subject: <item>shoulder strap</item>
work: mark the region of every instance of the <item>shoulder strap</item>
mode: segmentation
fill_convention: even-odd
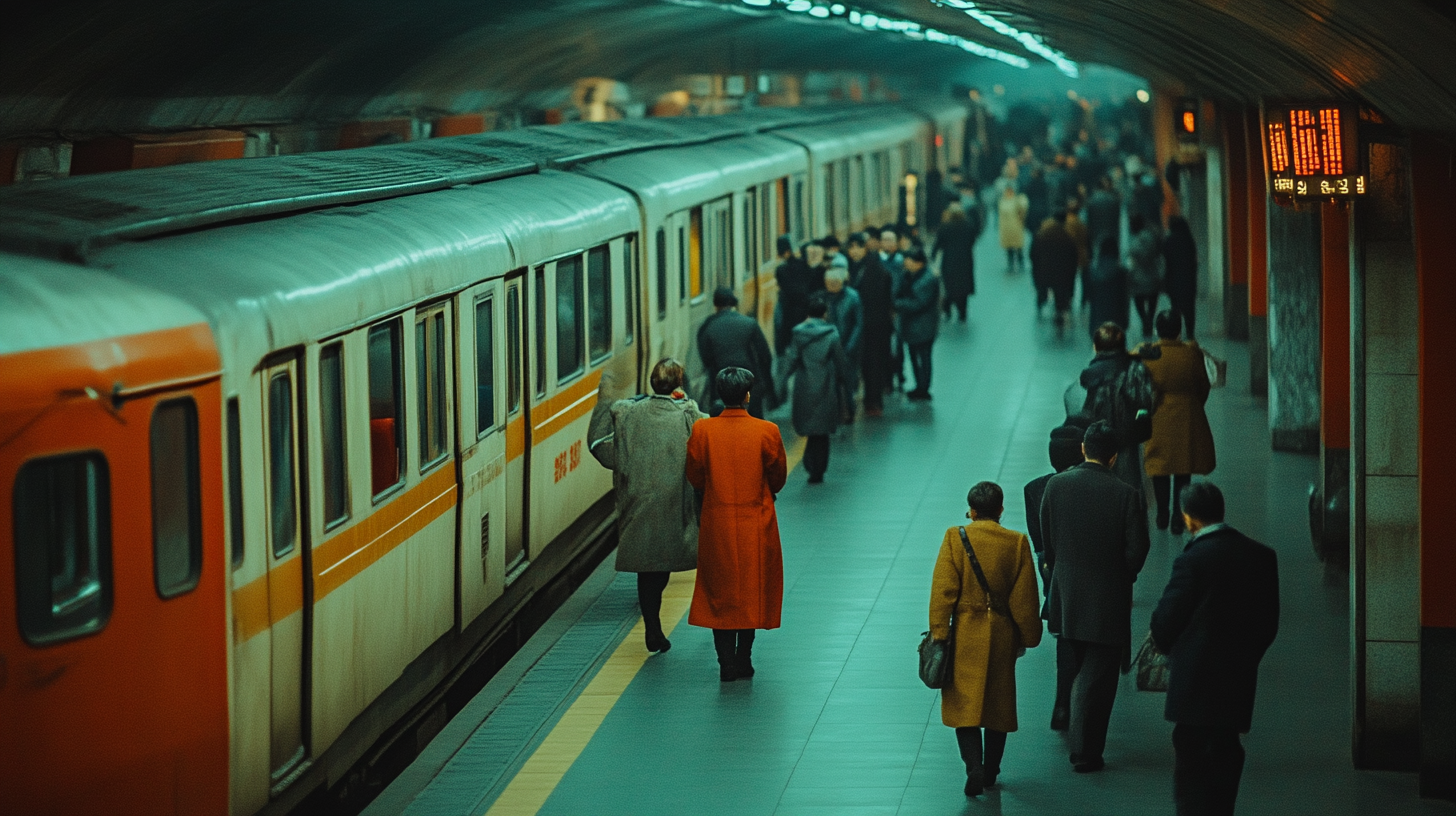
[[[988,603],[988,607],[994,606],[989,585],[968,537],[965,526],[957,527],[964,548],[969,558],[972,569],[979,584],[986,596]]]

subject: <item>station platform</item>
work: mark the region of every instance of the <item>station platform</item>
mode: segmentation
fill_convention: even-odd
[[[888,400],[884,418],[859,420],[836,435],[826,481],[810,486],[797,468],[777,500],[786,570],[783,627],[755,641],[755,678],[720,684],[710,632],[685,624],[693,574],[674,575],[662,611],[673,649],[658,656],[645,652],[632,575],[613,573],[610,559],[365,813],[452,816],[596,816],[946,814],[1164,814],[1172,812],[1172,725],[1162,718],[1164,695],[1138,692],[1125,676],[1113,711],[1104,772],[1074,775],[1062,735],[1048,728],[1054,689],[1054,645],[1049,637],[1018,665],[1020,731],[1011,734],[998,787],[968,801],[953,732],[940,722],[939,697],[916,679],[915,647],[926,623],[931,573],[943,531],[964,520],[966,489],[985,478],[1006,490],[1006,526],[1025,530],[1021,486],[1048,470],[1046,434],[1063,419],[1061,392],[1092,356],[1081,329],[1059,340],[1048,320],[1035,318],[1027,275],[1008,276],[990,228],[981,245],[970,323],[944,325],[934,352],[933,403]],[[1415,775],[1356,771],[1351,766],[1348,576],[1326,572],[1311,549],[1305,506],[1318,459],[1270,452],[1265,405],[1247,394],[1247,349],[1213,338],[1203,342],[1229,361],[1229,387],[1213,393],[1207,406],[1218,447],[1218,469],[1211,477],[1227,494],[1229,523],[1275,548],[1279,555],[1282,613],[1279,636],[1265,659],[1238,807],[1239,814],[1454,814],[1456,805],[1418,798]],[[1154,530],[1152,552],[1135,588],[1134,631],[1143,630],[1185,539]]]

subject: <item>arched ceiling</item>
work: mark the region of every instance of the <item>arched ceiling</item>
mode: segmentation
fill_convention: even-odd
[[[973,81],[980,71],[1008,68],[954,48],[789,12],[780,4],[761,10],[734,0],[542,0],[526,3],[491,0],[216,0],[137,2],[85,0],[62,4],[33,3],[10,15],[0,34],[0,138],[61,132],[133,131],[344,119],[414,112],[446,112],[512,105],[590,75],[640,82],[686,73],[846,70],[895,76],[905,82]],[[1342,98],[1365,103],[1405,127],[1456,133],[1456,22],[1437,0],[991,0],[980,5],[1082,62],[1107,64],[1195,94],[1245,101],[1280,98]],[[912,21],[1042,62],[955,8],[922,0],[865,0],[853,8]]]

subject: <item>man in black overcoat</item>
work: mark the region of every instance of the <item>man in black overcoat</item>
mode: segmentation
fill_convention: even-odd
[[[1147,557],[1150,545],[1145,507],[1139,494],[1111,470],[1118,456],[1119,436],[1107,421],[1092,422],[1082,440],[1085,462],[1049,479],[1041,503],[1041,533],[1044,539],[1043,560],[1051,566],[1052,576],[1047,612],[1048,629],[1067,643],[1077,664],[1071,694],[1070,735],[1072,768],[1078,772],[1098,771],[1104,766],[1103,753],[1120,671],[1131,648],[1132,586]]]
[[[751,416],[762,419],[765,409],[777,403],[774,393],[772,371],[772,357],[765,335],[756,320],[737,311],[738,300],[730,288],[718,287],[712,299],[717,312],[704,321],[698,332],[697,342],[705,373],[706,387],[702,407],[714,416],[722,411],[722,403],[713,390],[717,372],[730,367],[744,368],[754,374],[752,393],[763,397],[749,401],[748,410]]]
[[[849,259],[851,279],[859,295],[862,313],[861,352],[860,357],[864,387],[864,406],[867,416],[882,416],[884,393],[890,382],[891,352],[891,338],[894,328],[893,301],[893,278],[884,266],[877,252],[870,248],[871,236],[864,232],[856,232],[850,236],[846,253]]]
[[[1170,677],[1164,717],[1174,723],[1173,740],[1175,751],[1174,796],[1178,816],[1228,816],[1233,813],[1245,755],[1238,735],[1250,730],[1259,662],[1277,634],[1279,607],[1276,552],[1224,524],[1224,499],[1217,486],[1202,480],[1186,486],[1180,494],[1185,521],[1193,537],[1173,565],[1171,578],[1150,622],[1154,645],[1169,656]]]

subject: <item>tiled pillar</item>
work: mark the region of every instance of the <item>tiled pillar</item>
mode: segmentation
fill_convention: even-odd
[[[1250,357],[1250,393],[1255,396],[1266,396],[1268,383],[1267,252],[1267,211],[1269,204],[1262,155],[1260,117],[1257,111],[1249,110],[1245,116],[1245,127],[1249,152],[1246,167],[1248,215],[1248,346]]]
[[[1419,335],[1420,609],[1420,783],[1422,795],[1456,800],[1456,546],[1450,531],[1452,499],[1456,494],[1456,423],[1451,419],[1456,401],[1456,269],[1456,178],[1453,169],[1456,153],[1445,139],[1415,136],[1411,143],[1414,228],[1419,312]]]
[[[1326,203],[1321,206],[1321,266],[1322,270],[1321,313],[1320,446],[1323,481],[1320,492],[1324,510],[1319,521],[1321,527],[1318,544],[1322,561],[1339,566],[1348,564],[1349,540],[1350,406],[1350,260],[1351,248],[1350,209],[1345,203]]]
[[[1269,349],[1268,390],[1268,418],[1274,450],[1315,454],[1319,449],[1321,379],[1320,375],[1321,259],[1320,213],[1307,207],[1297,210],[1275,205],[1268,208],[1267,340]]]
[[[1200,277],[1200,290],[1206,305],[1199,313],[1198,327],[1205,335],[1227,335],[1224,310],[1227,297],[1227,275],[1225,208],[1227,193],[1224,182],[1226,161],[1218,124],[1219,109],[1210,102],[1204,102],[1201,115],[1205,124],[1201,129],[1201,143],[1204,159],[1203,169],[1196,173],[1201,198],[1196,200],[1191,194],[1187,210],[1191,220],[1195,211],[1201,215],[1202,225],[1193,227],[1199,245]]]
[[[1420,571],[1418,443],[1417,434],[1417,286],[1411,214],[1409,158],[1405,149],[1392,143],[1369,146],[1370,194],[1355,203],[1355,249],[1352,255],[1351,611],[1353,692],[1353,759],[1358,768],[1414,771],[1419,764],[1420,707],[1419,612]]]
[[[1225,218],[1227,257],[1227,288],[1224,303],[1224,321],[1226,335],[1230,340],[1248,340],[1248,162],[1247,129],[1244,121],[1245,111],[1241,108],[1225,108],[1222,125],[1226,158],[1225,185],[1227,190]]]

